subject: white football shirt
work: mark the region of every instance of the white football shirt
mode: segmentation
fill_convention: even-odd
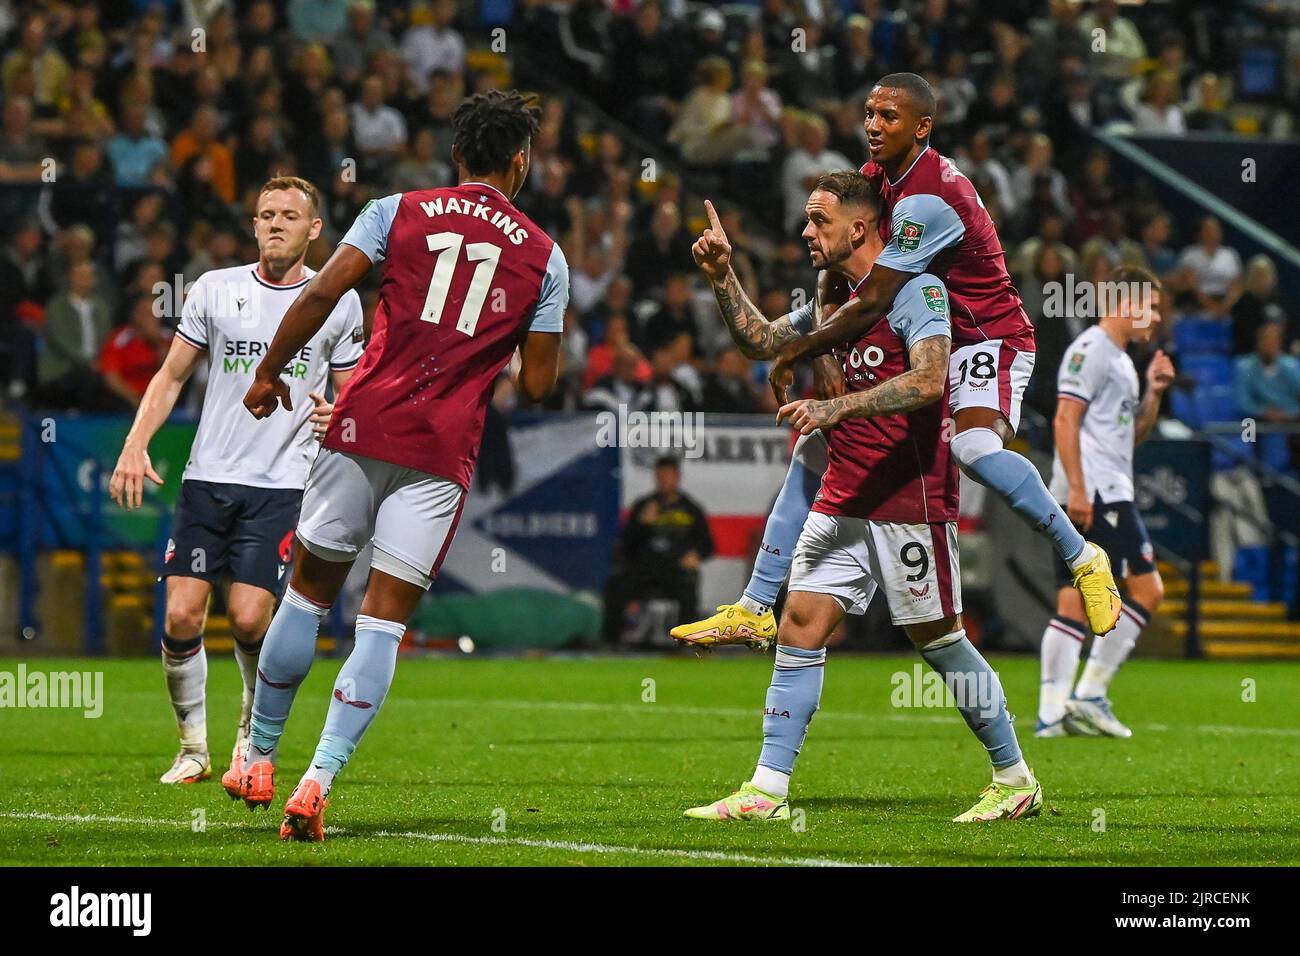
[[[308,422],[313,405],[308,393],[324,394],[330,372],[354,368],[363,352],[363,315],[359,295],[350,289],[341,299],[320,330],[287,365],[282,375],[289,388],[294,411],[281,410],[265,419],[255,420],[242,403],[259,364],[287,311],[315,271],[306,268],[302,281],[278,286],[261,277],[256,263],[206,272],[194,284],[185,299],[177,332],[185,341],[208,352],[209,375],[198,427],[183,479],[272,488],[302,489],[319,447]]]
[[[1081,462],[1086,490],[1090,501],[1097,495],[1106,503],[1134,500],[1133,457],[1135,442],[1135,419],[1139,405],[1139,384],[1137,372],[1131,358],[1099,326],[1094,325],[1079,335],[1066,350],[1058,375],[1058,394],[1084,402],[1087,406],[1080,428]],[[1070,486],[1057,452],[1054,458],[1050,491],[1059,502],[1066,503]]]

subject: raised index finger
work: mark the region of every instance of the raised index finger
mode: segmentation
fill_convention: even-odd
[[[714,207],[710,200],[706,199],[704,203],[709,217],[711,228],[717,230],[718,233],[725,236],[725,232]]]

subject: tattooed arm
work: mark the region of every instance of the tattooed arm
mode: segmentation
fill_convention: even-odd
[[[778,423],[786,419],[803,434],[830,427],[850,418],[867,418],[914,411],[936,401],[942,396],[947,376],[951,341],[947,336],[934,335],[917,341],[909,351],[909,369],[900,375],[893,377],[866,391],[854,392],[829,400],[800,400],[784,405],[778,413]]]
[[[735,272],[729,268],[721,281],[713,280],[713,291],[720,311],[732,338],[742,354],[751,359],[765,359],[773,357],[781,343],[798,335],[791,323],[789,314],[784,315],[774,321],[769,321],[752,302],[741,287]]]
[[[730,263],[732,248],[711,202],[705,201],[710,225],[693,245],[692,254],[701,271],[710,279],[718,306],[732,338],[742,354],[751,359],[763,359],[773,357],[781,343],[797,336],[788,315],[770,322],[746,295]]]

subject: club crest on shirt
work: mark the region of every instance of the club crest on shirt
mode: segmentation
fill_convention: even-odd
[[[925,229],[924,224],[908,219],[903,219],[896,228],[895,239],[898,248],[904,251],[917,251]]]
[[[922,295],[927,306],[931,311],[940,314],[945,314],[947,311],[946,298],[942,287],[935,285],[928,285],[921,288]]]

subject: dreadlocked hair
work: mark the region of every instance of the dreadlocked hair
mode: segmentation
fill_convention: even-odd
[[[541,110],[535,96],[523,94],[516,90],[507,91],[491,90],[468,97],[460,104],[453,115],[454,139],[461,161],[472,174],[499,173],[508,167],[513,156],[526,146],[539,129]]]

